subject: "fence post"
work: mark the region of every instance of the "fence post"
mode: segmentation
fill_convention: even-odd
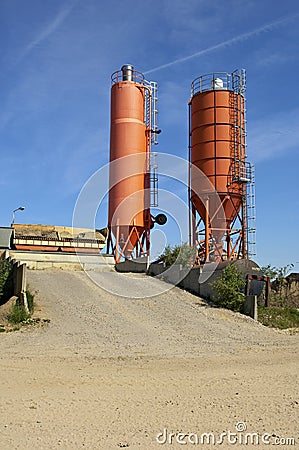
[[[29,313],[28,302],[27,300],[26,289],[27,284],[26,279],[26,264],[20,264],[16,269],[17,276],[16,277],[16,282],[17,294],[16,294],[19,298],[20,304],[24,307],[27,314]]]
[[[19,296],[20,289],[19,282],[18,272],[19,262],[14,259],[12,260],[10,260],[10,262],[12,266],[13,287],[13,292],[15,296]]]
[[[257,298],[257,296],[255,295],[247,295],[245,296],[244,309],[244,314],[249,316],[253,318],[254,320],[258,320]]]
[[[266,284],[265,301],[265,307],[269,307],[270,303],[270,293],[271,289],[270,278],[268,277],[266,277]]]

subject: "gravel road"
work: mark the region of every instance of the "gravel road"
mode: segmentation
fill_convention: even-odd
[[[141,275],[121,274],[115,272],[93,274],[99,283],[105,277],[105,286],[124,284],[123,292],[144,293],[144,298],[131,298],[115,296],[100,288],[83,272],[51,271],[28,271],[29,288],[35,293],[40,310],[36,312],[51,320],[50,326],[42,330],[31,331],[27,336],[28,345],[24,351],[31,354],[43,347],[50,353],[65,352],[71,354],[75,352],[100,357],[129,356],[192,357],[209,352],[220,353],[226,352],[233,353],[247,346],[264,347],[268,345],[287,345],[293,341],[291,336],[282,336],[239,314],[234,314],[229,311],[209,307],[198,297],[175,287],[161,295],[152,297],[146,297],[147,292],[151,292],[152,284],[167,288],[171,286],[162,281]],[[23,344],[16,333],[15,337],[4,336],[9,343],[13,340],[18,351]]]
[[[252,431],[278,433],[283,436],[294,436],[297,440],[298,400],[298,335],[293,336],[268,329],[248,318],[228,311],[209,307],[200,298],[174,287],[163,294],[149,297],[150,292],[171,287],[162,281],[141,275],[122,275],[114,272],[95,275],[98,284],[116,286],[125,293],[134,292],[137,298],[120,297],[100,288],[83,272],[51,271],[28,271],[28,278],[31,291],[35,292],[37,305],[35,315],[50,320],[49,326],[1,335],[1,398],[0,415],[1,449],[111,449],[124,448],[137,449],[160,448],[154,437],[166,427],[173,431],[190,431],[195,430],[219,432],[229,428],[233,429],[238,420],[244,420]],[[183,445],[173,444],[170,448],[181,448]],[[235,444],[233,448],[245,448]]]

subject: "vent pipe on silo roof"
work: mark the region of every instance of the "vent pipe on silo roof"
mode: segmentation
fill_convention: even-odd
[[[122,73],[122,80],[125,81],[133,81],[133,75],[134,67],[130,64],[125,64],[127,65],[123,65],[121,69]]]

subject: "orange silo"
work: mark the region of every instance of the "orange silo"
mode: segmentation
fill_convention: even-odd
[[[245,70],[241,69],[231,73],[214,73],[201,76],[192,82],[191,97],[189,104],[189,159],[190,163],[189,186],[189,198],[191,213],[190,237],[192,245],[197,245],[199,249],[199,259],[203,262],[213,260],[220,260],[242,258],[248,258],[248,207],[247,203],[248,193],[248,186],[251,182],[251,167],[246,161],[246,131],[245,108]],[[206,189],[207,184],[214,189]]]
[[[149,254],[150,242],[150,229],[153,224],[150,213],[150,158],[151,142],[155,141],[156,125],[152,116],[157,113],[152,101],[156,99],[156,83],[145,81],[142,73],[136,72],[132,65],[124,65],[121,70],[112,74],[111,99],[110,150],[110,169],[108,219],[109,236],[108,241],[108,253],[111,249],[117,263],[123,258],[143,256]]]

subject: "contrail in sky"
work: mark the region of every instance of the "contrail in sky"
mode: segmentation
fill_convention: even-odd
[[[79,0],[75,0],[69,5],[60,11],[54,19],[42,30],[38,36],[29,43],[18,58],[16,62],[17,64],[21,61],[37,46],[43,41],[47,38],[64,22],[71,12],[78,1]]]
[[[285,17],[276,21],[266,24],[261,27],[256,29],[232,38],[215,45],[199,51],[185,57],[179,58],[173,61],[156,67],[144,72],[144,74],[147,74],[170,67],[176,64],[190,60],[199,56],[205,55],[215,50],[225,48],[237,43],[245,41],[254,36],[257,36],[263,33],[269,32],[278,27],[294,19],[299,16],[299,11],[293,14]]]

